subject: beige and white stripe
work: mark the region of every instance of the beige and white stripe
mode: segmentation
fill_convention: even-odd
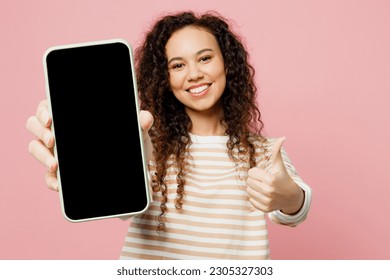
[[[167,169],[168,197],[166,220],[166,230],[158,233],[156,217],[160,214],[160,193],[154,193],[153,201],[147,212],[139,216],[133,218],[129,227],[120,259],[269,259],[269,245],[266,221],[264,213],[253,208],[248,200],[245,181],[248,169],[247,164],[235,164],[227,153],[226,142],[228,138],[224,136],[199,136],[191,135],[193,143],[189,150],[191,157],[187,160],[190,169],[186,175],[186,183],[183,210],[176,210],[173,203],[176,196],[176,182],[174,166]],[[293,178],[306,192],[304,208],[295,216],[289,216],[277,211],[269,214],[270,218],[275,222],[294,226],[304,220],[309,209],[311,195],[310,189],[299,177],[283,149],[283,159],[289,172]],[[264,154],[258,142],[256,146],[257,161],[259,166],[264,166]],[[270,139],[269,146],[273,145]]]

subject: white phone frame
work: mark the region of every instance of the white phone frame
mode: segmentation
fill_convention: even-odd
[[[135,73],[133,51],[131,45],[126,40],[118,38],[118,39],[99,40],[95,41],[54,46],[47,49],[44,53],[43,58],[43,62],[45,81],[45,88],[49,111],[52,119],[51,130],[55,139],[54,121],[52,111],[49,85],[48,72],[46,61],[47,56],[53,51],[56,50],[66,49],[78,47],[90,46],[115,43],[121,43],[126,45],[129,51],[133,82],[135,104],[137,112],[139,112],[140,108],[137,95],[138,91]],[[55,158],[58,164],[58,167],[56,172],[58,181],[61,206],[62,213],[66,220],[74,223],[97,220],[112,218],[117,218],[130,217],[144,213],[149,208],[151,201],[151,194],[149,184],[149,175],[146,161],[142,130],[139,121],[139,114],[135,114],[137,115],[138,130],[143,164],[146,199],[146,207],[140,211],[106,216],[102,216],[75,220],[70,218],[66,215],[62,191],[60,168],[57,150],[55,143],[53,149]]]

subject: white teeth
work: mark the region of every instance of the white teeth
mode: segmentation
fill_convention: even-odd
[[[210,86],[208,85],[205,85],[195,88],[189,90],[190,93],[194,94],[198,94],[202,92],[208,88]]]

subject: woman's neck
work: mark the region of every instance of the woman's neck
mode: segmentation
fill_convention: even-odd
[[[202,111],[203,112],[193,111],[187,111],[192,123],[192,127],[190,129],[190,133],[201,136],[209,136],[224,135],[226,130],[226,126],[222,123],[223,118],[223,114],[222,110],[212,112],[208,112]]]

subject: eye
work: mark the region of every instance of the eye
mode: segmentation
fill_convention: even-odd
[[[173,67],[170,68],[175,69],[179,69],[184,67],[184,64],[182,63],[177,63],[171,66]]]
[[[211,56],[207,55],[208,56],[204,56],[199,59],[200,62],[206,62],[212,58]]]

